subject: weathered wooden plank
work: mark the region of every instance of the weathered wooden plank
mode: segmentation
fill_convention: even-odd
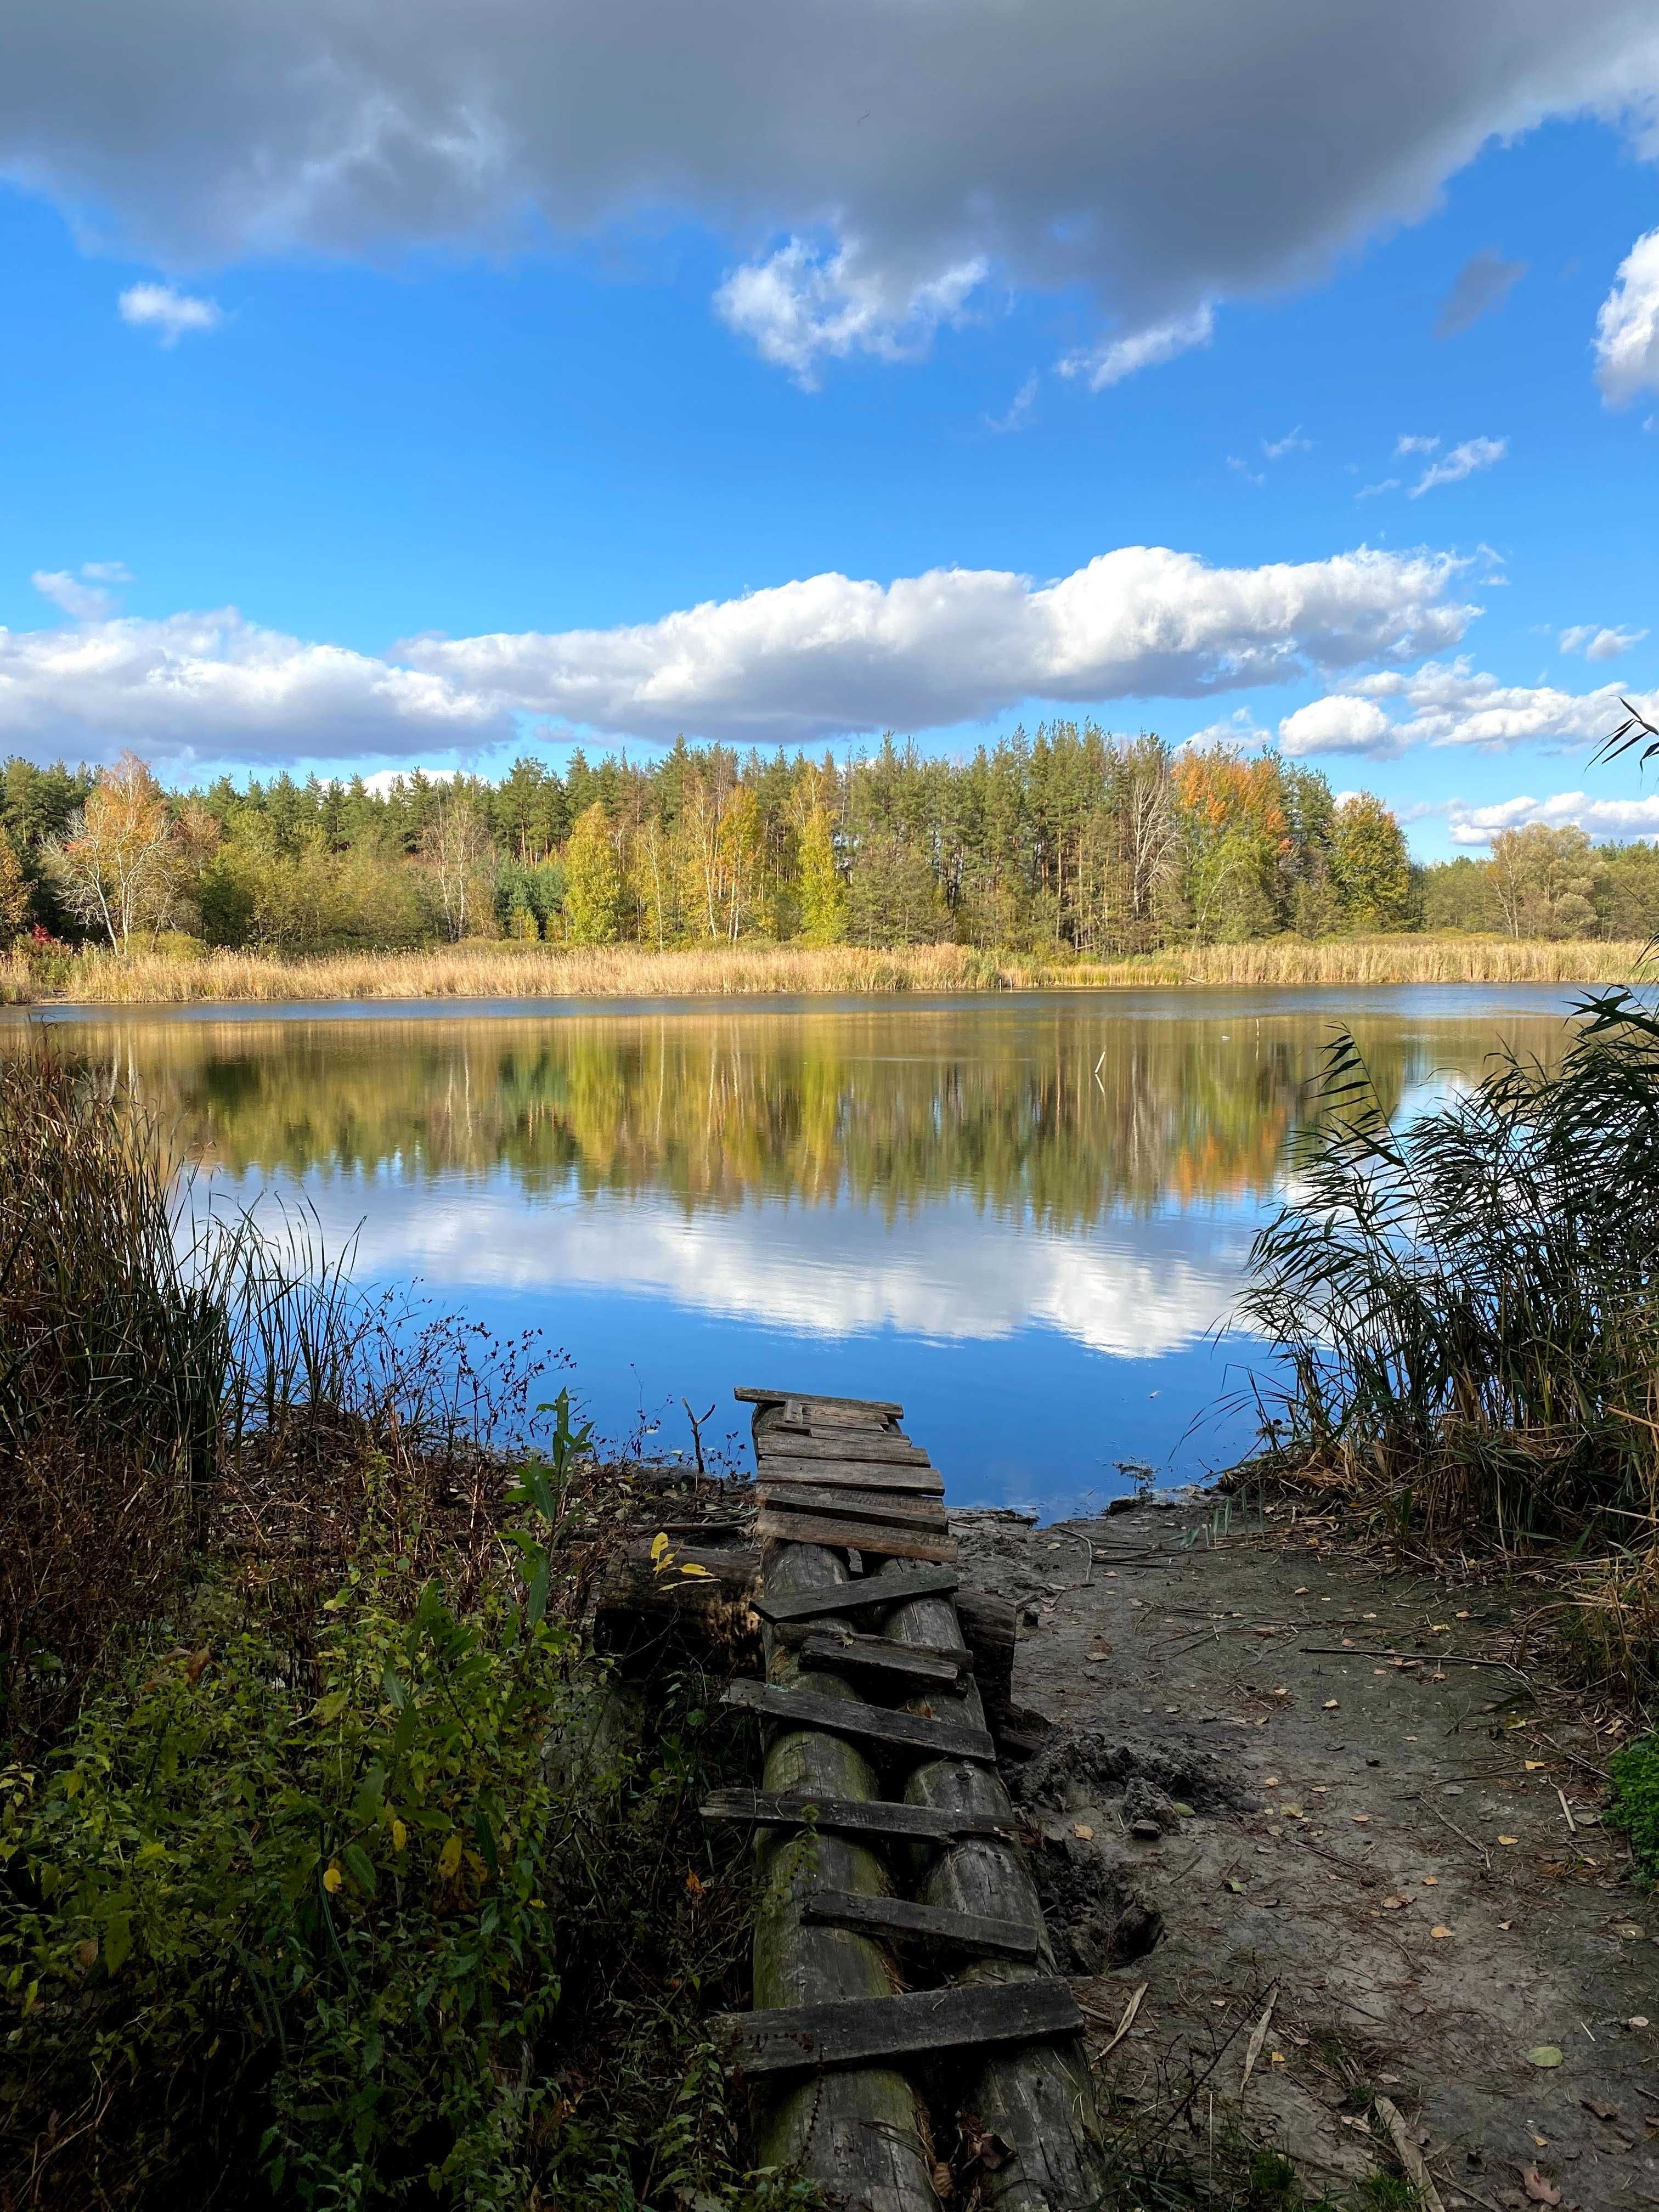
[[[1018,1921],[950,1910],[898,1899],[818,1890],[808,1894],[802,1901],[802,1918],[808,1923],[851,1928],[864,1933],[914,1937],[966,1949],[981,1955],[1033,1961],[1039,1949],[1037,1929]]]
[[[855,1411],[896,1419],[902,1417],[903,1407],[896,1401],[881,1401],[781,1389],[764,1389],[750,1386],[740,1386],[733,1389],[733,1399],[740,1402],[761,1405],[786,1405],[793,1400],[808,1407],[820,1406]]]
[[[768,1454],[761,1460],[758,1480],[764,1484],[804,1483],[872,1489],[908,1494],[944,1496],[945,1485],[942,1474],[927,1465],[803,1460]]]
[[[833,1668],[855,1674],[872,1674],[914,1690],[935,1685],[956,1689],[969,1662],[965,1655],[919,1651],[881,1638],[811,1632],[799,1644],[801,1663],[808,1668]]]
[[[879,2066],[757,2081],[753,2102],[754,2150],[760,2164],[797,2173],[855,2212],[938,2212],[923,2115],[914,2085],[898,2070]],[[872,1937],[806,1925],[800,1917],[799,1898],[819,1886],[877,1895],[888,1887],[876,1841],[795,1825],[757,1834],[753,2002],[759,2008],[789,2006],[801,2001],[871,1998],[890,1990],[892,1969],[884,1948]],[[803,1792],[831,1799],[873,1800],[878,1779],[862,1748],[846,1737],[817,1730],[780,1730],[767,1747],[761,1782],[770,1793]],[[832,1551],[791,1545],[768,1561],[768,1577],[781,1590],[821,1590],[842,1585],[848,1571]],[[786,1684],[797,1677],[798,1655],[766,1638],[768,1674]],[[836,1678],[819,1679],[827,1692]]]
[[[981,1836],[1012,1841],[1016,1836],[1012,1817],[1000,1822],[979,1813],[915,1806],[886,1800],[841,1799],[803,1791],[773,1792],[732,1789],[713,1792],[700,1808],[702,1819],[712,1823],[732,1823],[759,1827],[801,1827],[874,1839],[945,1844],[969,1836]]]
[[[766,1590],[754,1597],[754,1609],[773,1622],[793,1622],[890,1607],[914,1597],[949,1595],[958,1589],[959,1578],[953,1571],[923,1567],[864,1579],[828,1589],[792,1591]]]
[[[765,1683],[739,1680],[727,1686],[722,1702],[792,1727],[823,1729],[849,1737],[936,1755],[984,1761],[994,1759],[994,1746],[988,1730],[969,1722],[948,1721]]]
[[[927,1536],[865,1521],[843,1521],[806,1515],[763,1511],[757,1518],[757,1534],[761,1539],[855,1549],[866,1553],[953,1565],[958,1557],[957,1543],[946,1536]]]
[[[1042,1976],[1030,1980],[919,1991],[723,2016],[710,2023],[716,2044],[723,2045],[728,2063],[751,2077],[793,2074],[1068,2037],[1081,2033],[1082,2017],[1066,1983]]]
[[[944,1533],[948,1526],[946,1515],[938,1501],[876,1492],[844,1490],[832,1486],[782,1484],[771,1487],[763,1474],[758,1502],[764,1510],[811,1512],[839,1519],[860,1519],[897,1527]]]
[[[757,1456],[763,1461],[776,1457],[807,1460],[826,1460],[927,1466],[929,1457],[923,1449],[896,1435],[855,1430],[840,1430],[832,1434],[802,1433],[790,1430],[759,1431],[755,1440]]]

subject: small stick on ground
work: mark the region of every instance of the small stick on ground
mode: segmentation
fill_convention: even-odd
[[[1386,2129],[1409,2182],[1419,2195],[1424,2212],[1445,2212],[1445,2209],[1419,2149],[1412,2139],[1399,2110],[1389,2098],[1379,2094],[1373,2100],[1375,2112]]]

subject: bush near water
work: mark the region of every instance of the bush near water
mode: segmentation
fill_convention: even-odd
[[[535,1380],[512,1356],[492,1362],[471,1331],[413,1343],[295,1232],[276,1244],[236,1218],[182,1234],[153,1139],[124,1103],[49,1060],[0,1068],[0,2202],[115,2205],[567,2205],[577,2211],[689,2201],[762,2210],[790,2197],[787,2184],[742,2173],[720,2069],[699,2037],[702,2014],[742,1993],[747,1930],[731,1887],[703,1887],[697,1801],[731,1751],[704,1686],[690,1676],[662,1682],[638,1734],[614,1730],[615,1683],[572,1628],[598,1550],[599,1478],[561,1394],[544,1451],[507,1475],[462,1416],[469,1405],[519,1403]]]

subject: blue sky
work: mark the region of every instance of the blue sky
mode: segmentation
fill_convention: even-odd
[[[859,743],[888,726],[953,752],[1020,720],[1091,713],[1111,727],[1274,741],[1395,805],[1421,854],[1474,848],[1504,820],[1581,819],[1598,835],[1659,831],[1659,793],[1587,758],[1625,692],[1659,711],[1653,476],[1659,456],[1659,47],[1649,9],[1518,0],[1503,52],[1465,0],[1357,11],[1334,28],[1310,0],[1264,0],[1246,27],[1215,0],[966,3],[935,52],[889,3],[713,8],[693,49],[658,0],[476,9],[419,0],[406,53],[337,0],[252,1],[231,27],[202,0],[134,0],[101,49],[25,0],[0,96],[1,247],[10,282],[0,376],[0,751],[100,759],[131,743],[166,775],[504,763],[516,752],[713,735],[743,743]]]

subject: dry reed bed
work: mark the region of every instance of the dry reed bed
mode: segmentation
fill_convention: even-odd
[[[140,953],[120,957],[94,949],[46,961],[17,953],[0,959],[0,1003],[183,1004],[359,1000],[630,998],[958,993],[1012,988],[1357,986],[1447,982],[1617,982],[1635,977],[1645,951],[1639,941],[1536,943],[1497,939],[1393,936],[1315,943],[1287,939],[1179,950],[1104,962],[1056,960],[946,945],[883,951],[849,946],[750,945],[657,952],[640,945],[562,949],[477,943],[424,951],[345,954],[288,959],[264,953],[220,951],[193,958]]]

